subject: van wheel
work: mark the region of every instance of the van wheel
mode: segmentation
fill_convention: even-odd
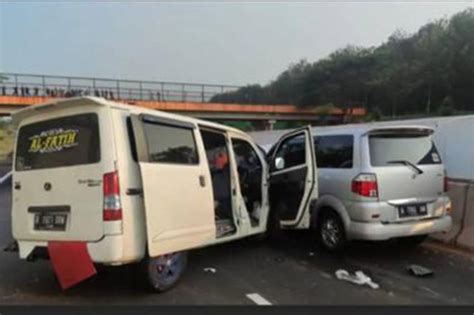
[[[344,247],[346,243],[346,239],[343,222],[337,214],[332,210],[326,211],[321,214],[318,219],[319,219],[316,226],[316,230],[319,243],[327,250],[332,252],[336,252],[341,251]]]
[[[148,283],[151,289],[156,292],[163,292],[173,287],[180,279],[187,265],[187,252],[178,252],[176,253],[167,254],[156,257],[148,257],[145,262],[146,272]]]

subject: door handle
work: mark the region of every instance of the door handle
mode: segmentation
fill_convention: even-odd
[[[143,194],[143,190],[140,188],[129,188],[126,190],[126,194],[129,195],[141,195]]]
[[[21,189],[21,185],[20,182],[15,182],[14,185],[14,189],[16,190],[20,190]]]
[[[205,187],[206,183],[205,182],[205,177],[204,175],[200,175],[199,178],[199,182],[201,187]]]

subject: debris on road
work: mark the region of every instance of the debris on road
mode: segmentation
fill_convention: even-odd
[[[346,281],[359,285],[364,285],[366,284],[373,289],[378,289],[379,285],[378,284],[373,282],[372,279],[365,274],[361,271],[356,271],[354,276],[345,270],[341,269],[340,269],[335,272],[337,279]]]
[[[204,271],[204,272],[210,273],[214,273],[212,274],[216,273],[216,269],[211,267],[208,267],[203,269]]]
[[[11,243],[6,247],[4,249],[5,252],[18,252],[19,248],[18,250],[18,245],[17,241],[14,241]]]
[[[309,256],[313,256],[316,254],[313,252],[309,252],[308,254]]]
[[[434,275],[434,274],[433,270],[429,269],[419,265],[414,264],[407,266],[407,270],[411,275],[419,277],[425,277]]]

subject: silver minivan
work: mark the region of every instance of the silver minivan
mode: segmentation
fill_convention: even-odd
[[[450,217],[451,203],[446,194],[446,179],[444,167],[432,137],[434,131],[430,128],[418,126],[408,126],[386,127],[379,124],[368,124],[313,128],[314,146],[317,159],[319,190],[319,198],[312,207],[311,218],[312,225],[321,244],[329,250],[340,250],[350,240],[385,240],[398,238],[410,245],[415,245],[423,241],[429,234],[449,231],[453,222]],[[263,132],[251,134],[258,144],[268,147],[280,132]],[[273,149],[269,149],[269,156],[273,155]]]

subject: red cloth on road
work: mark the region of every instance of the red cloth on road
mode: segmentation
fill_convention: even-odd
[[[48,242],[48,253],[53,266],[54,271],[63,290],[67,289],[84,280],[96,274],[97,273],[89,254],[87,250],[87,246],[85,242],[58,242]]]

